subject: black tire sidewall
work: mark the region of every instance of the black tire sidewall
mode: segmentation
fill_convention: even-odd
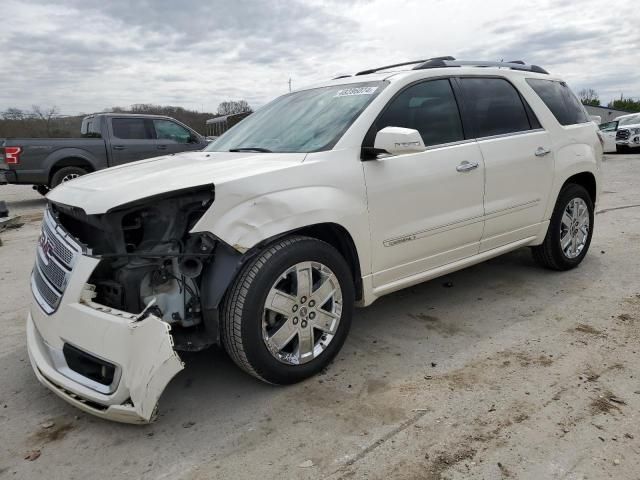
[[[592,238],[594,226],[594,207],[593,202],[589,194],[585,188],[576,184],[569,184],[562,189],[558,198],[549,227],[550,231],[552,252],[555,262],[564,269],[568,269],[573,268],[582,262],[589,249]],[[580,254],[574,258],[568,258],[564,253],[561,247],[560,239],[561,223],[564,212],[569,202],[576,198],[580,198],[586,203],[589,213],[589,231],[585,245]]]
[[[65,176],[76,173],[80,176],[84,175],[88,173],[84,168],[80,167],[72,166],[64,167],[60,169],[54,173],[51,179],[51,184],[50,188],[52,189],[63,183],[62,180]]]
[[[349,330],[353,313],[354,299],[354,290],[352,276],[348,266],[340,254],[330,244],[314,239],[302,239],[272,255],[259,270],[248,289],[241,314],[242,318],[241,334],[244,351],[251,366],[263,379],[276,384],[286,384],[298,382],[317,373],[335,357],[343,345]],[[306,261],[316,261],[325,265],[336,275],[342,291],[343,303],[342,315],[336,334],[322,354],[309,362],[299,365],[288,365],[274,358],[267,348],[262,337],[262,322],[264,305],[269,291],[279,276],[291,266]]]

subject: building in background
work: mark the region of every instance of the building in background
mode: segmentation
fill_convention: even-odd
[[[213,118],[206,121],[206,135],[209,137],[218,137],[224,133],[224,132],[238,123],[253,112],[245,112],[233,114]]]
[[[607,107],[600,106],[596,106],[584,105],[589,115],[599,116],[601,119],[601,123],[605,123],[613,120],[618,117],[622,115],[628,114],[633,112],[625,111]]]

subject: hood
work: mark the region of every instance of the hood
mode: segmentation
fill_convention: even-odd
[[[95,172],[64,183],[55,188],[47,195],[48,199],[54,202],[82,208],[87,215],[104,213],[115,207],[148,197],[173,191],[210,184],[219,185],[233,180],[291,167],[300,164],[305,159],[306,153],[279,153],[211,152],[201,151],[183,153],[148,159]]]

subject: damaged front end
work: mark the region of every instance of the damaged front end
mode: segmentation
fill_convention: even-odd
[[[200,350],[219,342],[217,309],[226,287],[240,265],[239,254],[207,233],[189,233],[214,200],[213,185],[148,198],[114,208],[103,214],[86,215],[82,208],[51,202],[46,212],[32,280],[35,303],[31,310],[27,328],[30,357],[38,378],[62,398],[89,412],[105,418],[134,423],[151,421],[160,395],[171,378],[184,367],[175,350]]]

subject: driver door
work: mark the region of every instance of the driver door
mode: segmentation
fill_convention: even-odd
[[[204,148],[197,140],[194,134],[184,127],[170,120],[162,119],[154,119],[153,122],[159,150],[159,155],[166,153],[177,153],[185,151],[198,150]]]
[[[374,288],[386,286],[390,291],[400,287],[412,281],[409,277],[477,254],[483,230],[484,163],[479,147],[473,139],[465,139],[462,123],[453,89],[448,79],[435,79],[411,85],[391,100],[372,128],[368,138],[387,126],[402,127],[418,130],[427,149],[423,152],[381,157],[363,162],[368,199],[372,243]]]

